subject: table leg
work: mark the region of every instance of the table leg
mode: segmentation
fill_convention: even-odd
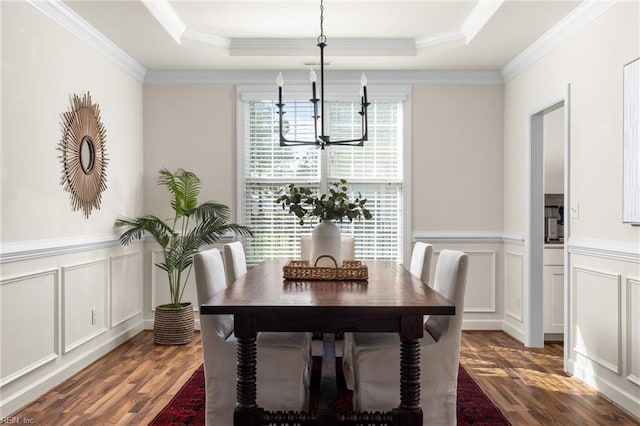
[[[257,390],[256,375],[256,338],[238,338],[237,343],[237,403],[234,412],[234,425],[251,426],[258,426],[262,425],[262,420],[263,410],[257,406],[256,399]]]
[[[318,426],[332,426],[338,424],[338,416],[336,411],[337,405],[336,365],[335,350],[335,333],[324,333],[323,338],[323,349],[320,392],[318,415]]]
[[[237,341],[237,408],[253,408],[257,406],[256,401],[257,388],[256,381],[256,357],[257,351],[255,338],[239,338]]]
[[[393,410],[395,425],[410,426],[421,426],[423,417],[421,408],[420,347],[423,334],[423,320],[422,316],[403,316],[401,319],[401,327],[400,338],[401,342],[400,353],[400,405],[397,409]]]
[[[420,409],[420,392],[421,388],[420,373],[420,339],[402,339],[401,343],[400,358],[400,408],[405,410],[414,411]]]
[[[261,426],[263,411],[256,403],[257,396],[257,334],[255,328],[255,319],[252,317],[236,315],[234,319],[234,330],[237,340],[237,376],[236,387],[237,403],[234,412],[234,425],[249,426]]]

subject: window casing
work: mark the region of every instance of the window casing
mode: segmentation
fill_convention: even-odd
[[[373,219],[337,222],[344,235],[353,235],[356,239],[356,259],[382,259],[403,262],[408,251],[410,222],[409,181],[410,171],[406,159],[410,158],[407,129],[408,90],[403,87],[387,90],[384,96],[373,101],[369,109],[369,140],[364,147],[329,146],[324,151],[313,147],[280,147],[278,141],[278,116],[273,94],[256,92],[238,87],[238,220],[253,229],[255,236],[246,240],[247,263],[251,265],[268,258],[296,259],[300,257],[300,236],[310,235],[317,220],[311,217],[301,226],[298,219],[275,203],[280,188],[292,182],[324,193],[329,183],[346,178],[350,190],[361,193],[368,200],[367,205],[373,214]],[[345,99],[339,95],[327,99],[325,107],[328,116],[324,128],[333,140],[360,137],[359,101]],[[312,106],[303,90],[301,99],[297,100],[295,94],[285,101],[287,139],[313,140]]]

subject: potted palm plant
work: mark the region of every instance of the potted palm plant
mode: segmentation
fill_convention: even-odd
[[[154,341],[158,344],[184,344],[192,341],[194,328],[194,317],[191,303],[182,303],[182,297],[192,268],[193,256],[203,245],[212,244],[230,232],[240,235],[251,236],[251,230],[244,226],[228,222],[229,218],[229,209],[226,205],[210,201],[199,204],[198,198],[201,187],[201,180],[192,172],[182,169],[172,172],[163,168],[159,173],[157,184],[167,188],[171,196],[170,204],[173,211],[173,217],[165,220],[153,215],[149,215],[133,218],[118,218],[114,226],[124,228],[120,238],[121,244],[125,245],[149,235],[161,246],[164,256],[163,261],[155,265],[167,273],[171,303],[156,307],[154,322]]]

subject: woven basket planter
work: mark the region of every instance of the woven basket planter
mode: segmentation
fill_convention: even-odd
[[[186,344],[192,341],[194,334],[194,315],[191,303],[183,303],[180,308],[177,308],[165,305],[156,307],[154,321],[154,340],[156,344],[163,345],[179,345]]]

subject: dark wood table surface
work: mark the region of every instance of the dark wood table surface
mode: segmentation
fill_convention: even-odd
[[[309,424],[332,425],[366,421],[372,424],[391,423],[397,425],[422,426],[422,411],[420,407],[420,340],[423,335],[423,315],[455,315],[455,308],[453,304],[395,262],[381,261],[365,261],[369,276],[367,281],[291,281],[283,279],[283,261],[265,261],[200,306],[200,314],[234,314],[234,332],[238,341],[237,384],[237,403],[234,414],[234,424],[256,426],[284,420],[283,424]],[[321,389],[321,400],[324,394],[329,401],[328,405],[322,402],[318,413],[299,412],[287,413],[266,410],[256,405],[256,335],[260,331],[326,332]],[[325,366],[329,374],[335,374],[335,358],[332,335],[337,332],[398,332],[401,339],[400,392],[400,406],[389,412],[335,413],[335,381],[326,380]]]

